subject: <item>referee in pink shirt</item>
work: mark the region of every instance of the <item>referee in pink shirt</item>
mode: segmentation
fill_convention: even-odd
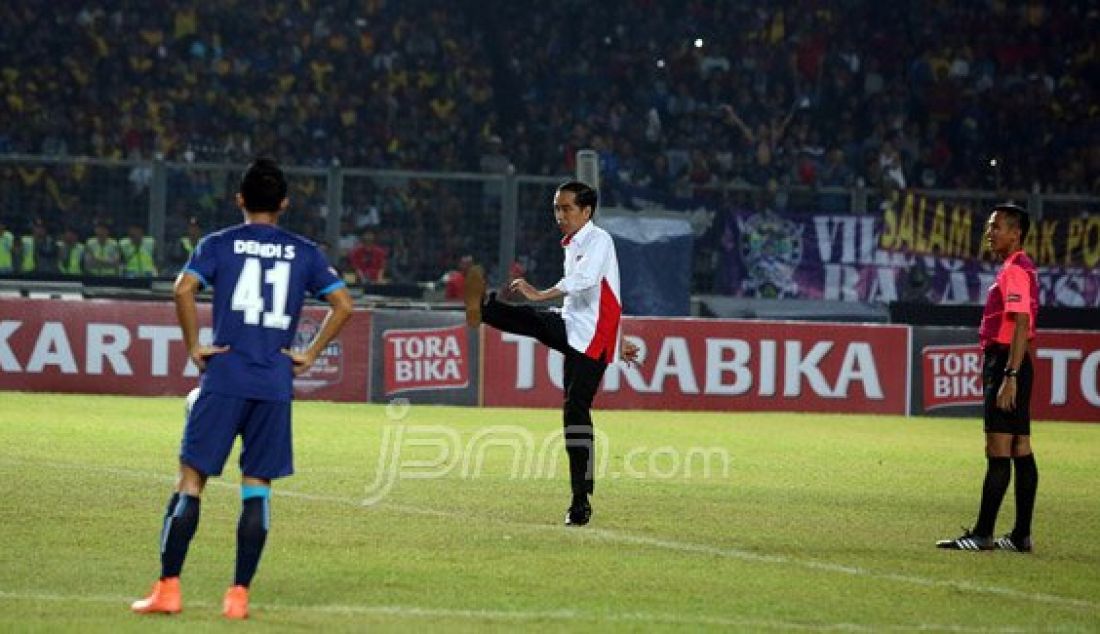
[[[991,252],[1005,261],[988,293],[979,332],[980,343],[983,349],[984,426],[988,464],[977,522],[972,530],[966,530],[962,536],[937,542],[938,548],[975,551],[999,549],[1016,552],[1032,552],[1031,524],[1038,481],[1038,472],[1030,441],[1030,401],[1033,379],[1033,356],[1039,291],[1035,264],[1023,250],[1022,245],[1029,231],[1030,221],[1026,210],[1014,204],[1002,204],[995,207],[988,219],[985,236]],[[995,524],[1002,501],[1015,469],[1016,523],[1011,532],[998,539],[993,538]]]

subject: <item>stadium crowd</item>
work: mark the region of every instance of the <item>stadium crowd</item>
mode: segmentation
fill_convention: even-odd
[[[190,159],[244,160],[261,151],[287,163],[451,170],[498,168],[500,152],[522,173],[557,174],[571,170],[572,149],[593,145],[602,152],[608,173],[661,188],[738,181],[760,185],[772,176],[810,185],[893,178],[907,185],[971,188],[989,185],[988,159],[999,158],[1004,186],[1065,192],[1095,191],[1100,177],[1096,92],[1098,7],[1092,2],[873,3],[835,0],[721,3],[639,0],[599,3],[463,2],[450,6],[424,0],[349,2],[275,1],[260,10],[235,2],[201,4],[182,0],[159,0],[151,5],[101,1],[61,3],[45,18],[34,2],[14,2],[0,7],[3,101],[0,105],[0,152]]]
[[[572,172],[575,149],[598,149],[607,190],[624,183],[671,195],[730,185],[880,186],[1100,193],[1100,138],[1095,87],[1100,11],[1093,2],[874,2],[799,0],[718,3],[673,0],[456,2],[272,0],[261,9],[239,2],[198,3],[182,0],[136,3],[100,0],[56,4],[45,14],[38,3],[22,1],[0,5],[0,153],[234,162],[269,153],[286,165],[417,169],[554,175]],[[118,233],[133,215],[119,209],[88,209],[66,192],[82,186],[79,170],[37,170],[0,166],[6,177],[37,188],[36,212],[60,231],[72,224],[89,236],[92,217],[115,214]],[[202,174],[188,176],[175,185],[210,210],[223,204]],[[428,231],[442,222],[454,195],[432,190],[426,218],[400,220]],[[344,196],[349,207],[395,209],[392,187],[362,186],[370,201]],[[118,188],[142,189],[149,176],[136,169]],[[398,226],[384,225],[377,236],[392,251]],[[370,222],[350,222],[349,245]],[[464,249],[458,244],[445,258],[452,267]]]

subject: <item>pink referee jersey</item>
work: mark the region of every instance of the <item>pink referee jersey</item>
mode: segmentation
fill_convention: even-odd
[[[1039,291],[1036,266],[1022,249],[1010,255],[1005,261],[989,291],[979,331],[980,344],[984,348],[993,343],[1011,345],[1015,324],[1014,320],[1004,318],[1007,314],[1020,313],[1028,313],[1030,317],[1028,340],[1033,340],[1035,336],[1039,299]]]
[[[553,287],[565,293],[562,314],[570,347],[593,359],[607,363],[613,363],[617,358],[622,310],[621,305],[619,269],[613,240],[609,233],[590,222],[562,241],[564,252],[564,277]]]

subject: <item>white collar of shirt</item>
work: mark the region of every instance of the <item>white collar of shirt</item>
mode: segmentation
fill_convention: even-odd
[[[583,226],[572,234],[563,238],[561,242],[562,247],[567,247],[579,240],[583,240],[584,236],[592,230],[593,223],[590,218]]]

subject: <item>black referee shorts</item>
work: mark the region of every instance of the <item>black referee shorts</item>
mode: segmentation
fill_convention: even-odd
[[[1030,354],[1025,354],[1017,376],[1016,406],[1014,410],[1006,411],[997,407],[997,395],[1004,379],[1004,372],[1009,356],[1009,346],[995,344],[984,349],[983,375],[984,405],[984,432],[989,433],[1004,433],[1018,435],[1030,435],[1030,403],[1033,380],[1033,367]]]

